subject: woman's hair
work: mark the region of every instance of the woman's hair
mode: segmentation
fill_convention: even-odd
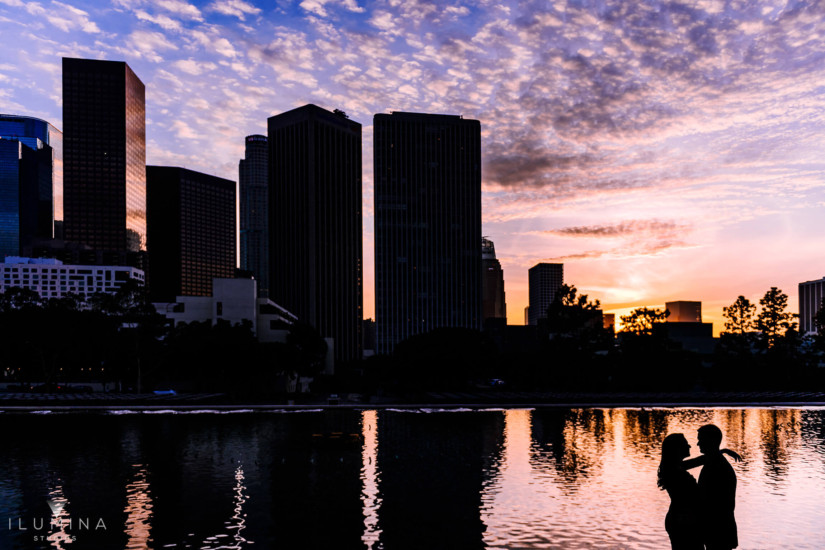
[[[661,490],[666,489],[667,484],[674,473],[680,472],[682,468],[681,464],[683,457],[678,451],[682,447],[681,443],[687,443],[684,435],[680,433],[672,433],[665,438],[662,444],[662,455],[658,471],[658,477],[657,484]]]

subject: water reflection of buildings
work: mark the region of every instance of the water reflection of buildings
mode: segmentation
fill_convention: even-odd
[[[380,486],[381,504],[379,518],[381,544],[388,549],[471,549],[484,547],[483,535],[485,527],[480,515],[483,488],[497,472],[503,427],[501,412],[475,413],[416,414],[409,412],[382,412],[378,418],[378,428],[381,438],[377,453],[380,470]]]
[[[50,519],[50,533],[47,537],[51,547],[62,550],[74,542],[72,534],[66,530],[72,528],[71,517],[66,507],[68,500],[63,493],[63,489],[61,485],[56,485],[49,493],[49,503],[52,510],[52,515]]]
[[[697,455],[696,429],[707,422],[717,424],[725,434],[724,444],[746,457],[735,469],[738,477],[737,516],[744,547],[820,548],[809,537],[824,537],[821,495],[825,487],[825,415],[822,411],[773,409],[668,409],[509,410],[501,412],[441,413],[329,411],[309,414],[89,417],[87,431],[75,430],[76,414],[7,423],[6,442],[0,449],[0,511],[31,525],[32,519],[51,516],[44,500],[72,500],[63,510],[74,519],[104,517],[108,530],[74,532],[75,524],[65,532],[79,536],[76,544],[56,543],[49,548],[159,548],[172,543],[191,548],[367,548],[372,550],[404,548],[662,548],[668,544],[663,525],[669,497],[656,488],[656,471],[665,434],[683,432]],[[25,534],[0,532],[0,548],[26,547]],[[53,438],[35,442],[30,432],[52,430]],[[98,434],[115,426],[120,438],[100,438]]]
[[[362,540],[369,550],[380,548],[380,529],[378,522],[381,499],[379,495],[379,481],[377,460],[378,456],[378,432],[377,411],[362,411],[362,436],[363,442],[361,480],[363,486],[361,496],[363,504],[364,526],[364,532]]]
[[[127,503],[124,511],[127,515],[124,530],[127,537],[126,549],[131,550],[144,550],[150,547],[152,541],[151,528],[153,501],[150,490],[147,469],[137,464],[138,469],[132,480],[126,487],[126,497]]]
[[[268,437],[270,447],[267,460],[270,507],[266,519],[271,527],[269,548],[356,548],[363,545],[364,527],[361,474],[363,459],[361,415],[342,410],[331,410],[321,414],[290,415],[277,423],[279,432]]]
[[[251,542],[243,537],[243,532],[246,527],[246,521],[247,515],[244,509],[244,505],[248,499],[247,490],[245,483],[245,477],[243,468],[240,464],[235,471],[235,478],[236,482],[233,488],[233,514],[229,520],[224,523],[224,527],[229,533],[219,533],[205,538],[200,546],[200,550],[240,550],[246,547],[245,543]],[[228,545],[230,539],[231,538],[233,542]]]

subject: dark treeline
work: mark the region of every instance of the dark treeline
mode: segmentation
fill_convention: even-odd
[[[96,294],[84,302],[79,296],[42,300],[35,291],[13,287],[0,295],[0,329],[4,351],[0,358],[1,380],[23,388],[36,388],[51,392],[59,384],[105,383],[111,391],[133,392],[172,388],[181,391],[218,392],[232,395],[269,397],[285,391],[290,381],[317,375],[323,367],[327,344],[312,327],[302,324],[290,326],[286,343],[260,343],[254,338],[250,324],[239,324],[199,322],[170,326],[166,318],[155,311],[142,287],[130,281],[115,294]]]
[[[709,325],[703,353],[690,350],[676,336],[680,323],[666,323],[669,311],[641,307],[622,319],[623,330],[615,335],[611,327],[605,329],[599,303],[579,294],[575,287],[564,285],[538,327],[489,327],[482,332],[459,329],[442,329],[414,337],[399,345],[391,357],[373,357],[366,362],[365,374],[373,385],[402,391],[428,389],[440,390],[497,387],[500,379],[509,390],[602,391],[680,391],[825,390],[825,336],[801,337],[796,328],[795,316],[787,311],[787,295],[772,287],[760,301],[760,310],[741,295],[731,307],[724,308],[725,330],[718,339],[711,338]],[[825,313],[821,312],[817,320],[820,326],[825,326]]]
[[[787,312],[787,295],[772,287],[756,306],[741,296],[724,310],[725,330],[704,354],[689,350],[672,333],[679,323],[667,323],[668,311],[641,308],[622,318],[623,331],[615,335],[611,326],[605,329],[599,303],[579,294],[575,287],[563,285],[541,323],[535,327],[489,325],[482,331],[447,327],[413,337],[399,344],[392,355],[381,355],[336,367],[336,376],[322,376],[328,346],[315,329],[302,323],[290,326],[286,343],[258,343],[249,324],[191,323],[173,327],[154,310],[141,286],[129,283],[114,295],[99,294],[84,303],[77,297],[43,300],[34,292],[15,287],[0,295],[0,328],[4,352],[0,358],[3,381],[26,387],[62,383],[105,382],[113,390],[130,391],[174,388],[179,391],[218,392],[237,397],[271,399],[293,392],[300,377],[313,377],[312,392],[402,395],[430,391],[491,389],[582,391],[825,390],[825,336],[800,337],[793,314]],[[825,313],[819,312],[818,326],[825,326]]]

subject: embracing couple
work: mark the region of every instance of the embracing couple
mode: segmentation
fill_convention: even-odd
[[[737,528],[734,516],[736,483],[736,475],[724,455],[729,455],[737,461],[742,460],[738,454],[728,449],[720,449],[723,434],[717,426],[710,424],[698,429],[698,445],[702,455],[690,459],[690,446],[682,433],[669,434],[663,442],[661,463],[658,472],[658,486],[668,492],[671,502],[664,525],[670,537],[673,550],[730,550],[738,546]],[[698,483],[688,470],[703,465]]]

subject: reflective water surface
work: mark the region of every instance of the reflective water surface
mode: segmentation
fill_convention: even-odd
[[[743,454],[744,461],[734,466],[738,479],[736,514],[741,548],[825,549],[825,409],[761,409],[665,409],[565,409],[458,411],[422,410],[196,413],[54,414],[0,414],[0,549],[136,549],[187,548],[209,549],[330,548],[408,549],[541,548],[670,548],[663,524],[669,497],[655,486],[661,441],[668,433],[683,432],[696,452],[696,428],[715,422],[725,433],[725,445]]]

